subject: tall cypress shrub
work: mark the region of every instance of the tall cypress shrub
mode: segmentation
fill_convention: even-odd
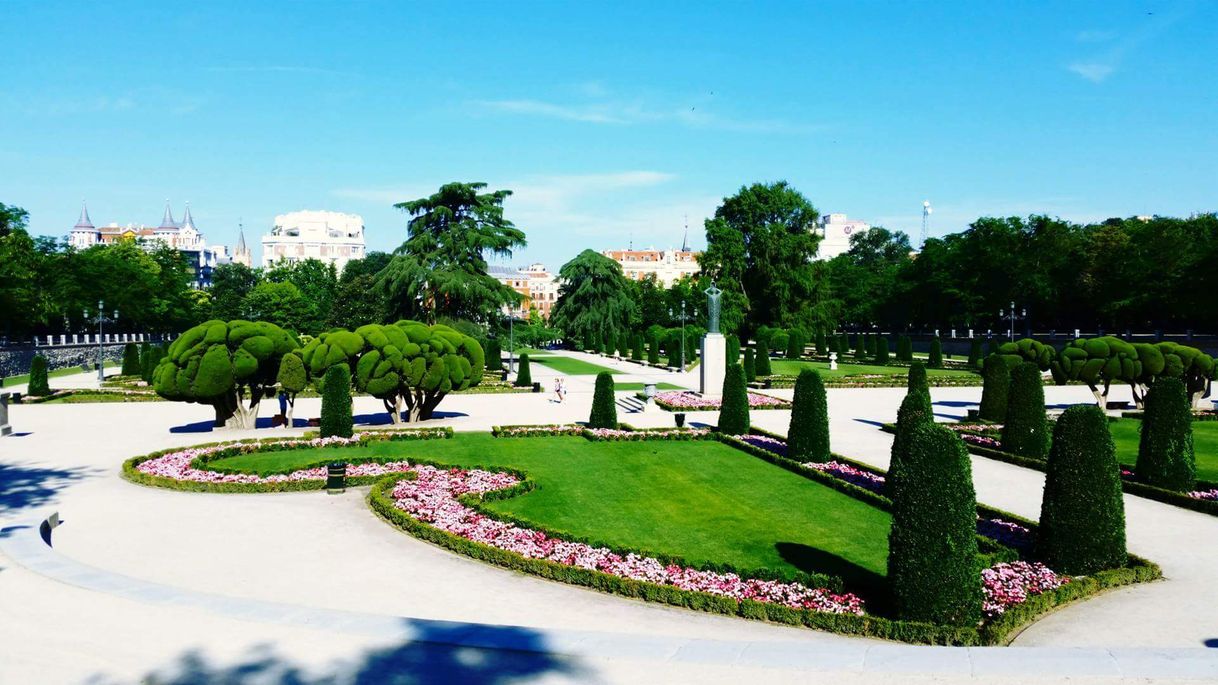
[[[746,348],[744,352],[743,363],[743,371],[745,375],[746,382],[750,383],[755,381],[756,379],[755,356],[752,348]]]
[[[635,361],[643,361],[643,338],[642,334],[636,333],[632,337],[632,345],[631,358]]]
[[[907,377],[907,391],[913,391],[915,390],[926,393],[929,398],[929,383],[926,370],[926,366],[920,361],[915,361],[911,363]]]
[[[758,344],[755,356],[755,372],[757,377],[763,377],[772,375],[768,344],[763,341]]]
[[[942,345],[940,337],[936,336],[931,339],[928,356],[928,364],[930,368],[943,368],[943,356]]]
[[[968,361],[968,367],[976,369],[981,369],[982,365],[982,343],[980,338],[972,338],[970,345],[970,349]]]
[[[1184,493],[1193,488],[1196,480],[1191,405],[1185,386],[1179,378],[1163,377],[1156,380],[1145,399],[1145,407],[1135,471],[1139,479],[1150,485]]]
[[[1044,460],[1048,453],[1050,437],[1045,409],[1043,385],[1039,368],[1034,362],[1021,362],[1011,370],[1011,376],[1006,417],[1004,421],[1001,440],[1003,450],[1017,455]]]
[[[138,346],[134,343],[127,343],[124,348],[121,370],[121,375],[126,376],[139,376],[141,370]]]
[[[725,353],[727,363],[736,363],[740,361],[740,345],[739,338],[735,335],[727,335],[725,338]]]
[[[750,419],[746,385],[743,370],[739,364],[728,363],[722,391],[722,400],[719,417],[718,426],[720,432],[729,435],[739,435],[748,434],[750,430]]]
[[[485,353],[486,365],[486,369],[490,371],[502,371],[502,352],[500,343],[498,338],[491,338],[487,340]]]
[[[806,340],[802,330],[793,328],[788,332],[788,346],[786,352],[787,359],[799,359],[803,357],[804,349],[806,345]]]
[[[1046,477],[1037,537],[1037,553],[1044,563],[1058,572],[1073,575],[1091,575],[1098,571],[1124,566],[1127,560],[1124,507],[1116,450],[1104,411],[1094,405],[1075,405],[1065,410],[1055,425],[1046,470]]]
[[[978,415],[981,419],[998,422],[1006,419],[1010,378],[1009,368],[1003,355],[993,354],[986,358],[982,371],[983,389]]]
[[[51,394],[48,381],[47,358],[40,354],[34,356],[32,360],[26,394],[33,396],[45,396]]]
[[[863,333],[856,334],[854,353],[855,358],[859,360],[864,360],[869,357],[868,350],[867,336]]]
[[[925,385],[925,375],[919,381],[914,367],[911,367],[907,392],[898,410],[895,435],[890,453],[889,477],[886,483],[886,491],[891,497],[896,488],[895,482],[902,466],[907,460],[911,438],[915,429],[921,426],[933,424],[933,409],[928,389]]]
[[[886,365],[889,360],[889,345],[887,337],[883,336],[876,336],[875,341],[875,353],[874,360],[877,365]]]
[[[596,378],[593,401],[588,426],[592,428],[617,428],[618,424],[614,391],[614,382],[610,372],[600,372]]]
[[[889,539],[888,573],[896,614],[900,619],[974,627],[981,618],[982,594],[976,535],[976,502],[969,459],[962,443],[949,429],[934,425],[922,425],[913,430],[906,458],[899,468],[899,474],[892,492],[892,522]]]
[[[652,334],[648,342],[648,363],[653,366],[658,366],[660,362],[659,346],[658,337]]]
[[[828,337],[826,333],[822,328],[817,331],[815,343],[816,351],[817,356],[827,356],[830,351],[828,347]]]
[[[800,461],[826,462],[831,459],[827,399],[826,392],[819,373],[811,369],[805,369],[800,372],[795,385],[792,409],[788,432],[788,457]]]
[[[896,344],[897,352],[896,356],[897,360],[907,362],[912,360],[912,344],[909,336],[905,335],[898,336]]]
[[[323,377],[322,386],[322,404],[319,431],[322,438],[335,436],[342,437],[351,437],[353,433],[353,423],[351,389],[351,374],[346,364],[339,363],[329,368]]]
[[[528,353],[522,353],[517,360],[517,372],[513,385],[517,387],[528,387],[532,385],[530,367],[529,357]]]

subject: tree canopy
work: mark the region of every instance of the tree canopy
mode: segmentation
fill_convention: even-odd
[[[586,249],[560,269],[559,276],[561,280],[558,299],[552,311],[551,321],[567,335],[584,339],[591,334],[600,340],[628,329],[635,311],[635,303],[629,295],[629,286],[618,263],[590,249]]]

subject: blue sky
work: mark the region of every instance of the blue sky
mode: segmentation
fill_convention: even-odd
[[[1185,215],[1218,207],[1218,2],[489,3],[76,3],[0,2],[6,33],[0,50],[0,201],[28,208],[35,233],[65,235],[86,198],[94,223],[158,222],[165,197],[179,216],[186,200],[209,241],[233,244],[240,219],[252,244],[278,213],[305,208],[357,212],[365,217],[370,249],[391,249],[404,239],[405,219],[391,204],[424,195],[449,180],[480,180],[516,191],[506,210],[531,243],[512,263],[540,260],[555,268],[583,248],[679,245],[686,214],[694,246],[704,245],[701,223],[723,197],[749,182],[787,179],[823,212],[834,211],[916,234],[923,198],[935,203],[931,235],[960,230],[979,215],[1043,212],[1079,220],[1138,214]]]

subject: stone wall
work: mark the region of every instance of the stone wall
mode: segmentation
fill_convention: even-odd
[[[48,346],[35,347],[31,346],[0,348],[0,377],[4,377],[28,373],[35,355],[40,354],[47,358],[49,371],[74,366],[86,366],[88,370],[93,370],[98,354],[97,344],[87,345],[74,345]],[[108,361],[121,362],[126,343],[102,344],[103,357]]]

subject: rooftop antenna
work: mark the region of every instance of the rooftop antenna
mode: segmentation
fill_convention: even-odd
[[[688,243],[688,214],[684,214],[684,234],[682,248],[682,252],[689,252]]]
[[[922,210],[921,241],[920,248],[924,247],[928,237],[929,218],[933,210],[933,209],[929,200],[925,200],[922,204]]]

